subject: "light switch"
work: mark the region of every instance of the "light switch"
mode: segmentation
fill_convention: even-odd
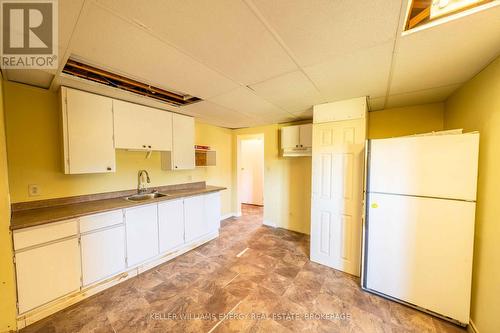
[[[29,196],[39,196],[40,194],[40,190],[38,185],[36,184],[29,184],[28,187]]]

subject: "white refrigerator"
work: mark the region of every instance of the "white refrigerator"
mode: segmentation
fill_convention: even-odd
[[[419,309],[463,325],[467,324],[469,320],[474,231],[479,144],[479,133],[436,135],[370,140],[367,145],[366,205],[363,244],[362,287],[366,290]]]

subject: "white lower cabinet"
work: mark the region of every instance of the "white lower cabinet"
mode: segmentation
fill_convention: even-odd
[[[80,290],[81,280],[80,251],[77,237],[74,237],[34,248],[17,252],[15,256],[16,260],[16,271],[19,309],[19,313],[23,313],[70,293]]]
[[[87,234],[81,235],[81,247],[82,265],[83,285],[85,286],[111,276],[122,271],[126,268],[125,235],[125,229],[124,225],[120,225],[107,229],[97,231]]]
[[[220,200],[220,193],[211,193],[209,194],[186,198],[184,201],[185,236],[186,242],[189,242],[209,233],[218,231],[220,224],[220,213],[221,209]]]
[[[19,314],[24,314],[43,305],[86,287],[127,270],[129,268],[140,265],[171,250],[182,247],[191,247],[198,244],[201,237],[213,234],[220,228],[220,192],[171,200],[86,216],[75,219],[14,231],[13,237],[14,241],[19,309]]]
[[[220,192],[216,192],[205,195],[204,209],[205,211],[205,221],[210,232],[214,232],[218,231],[220,227],[221,207]]]
[[[204,196],[193,196],[195,197],[184,198],[184,207],[185,229],[185,237],[186,243],[196,239],[205,234],[209,232],[205,222],[204,215]]]
[[[179,199],[177,200],[166,201],[158,204],[159,241],[160,254],[166,252],[184,244],[184,199]]]
[[[138,264],[156,256],[159,254],[158,231],[158,221],[157,208],[158,206],[155,202],[155,204],[130,208],[125,210],[126,236],[128,267],[130,267]]]

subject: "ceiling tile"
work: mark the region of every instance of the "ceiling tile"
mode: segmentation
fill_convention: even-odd
[[[218,70],[243,85],[259,82],[271,77],[297,69],[296,65],[261,22],[243,1],[225,0],[212,1],[208,0],[189,0],[177,1],[149,0],[147,5],[137,7],[137,0],[100,0],[99,2],[146,27],[166,40],[172,43],[209,66]]]
[[[54,77],[54,73],[43,70],[37,69],[4,69],[6,78],[11,81],[13,81],[31,85],[43,88],[49,88],[52,81]]]
[[[267,101],[256,95],[254,92],[247,88],[240,87],[229,92],[209,99],[211,101],[226,108],[232,109],[251,116],[264,117],[284,117],[291,115]]]
[[[260,12],[281,37],[297,59],[301,67],[325,62],[332,56],[349,53],[355,50],[374,46],[394,39],[398,23],[402,0],[358,0],[354,1],[310,0],[277,1],[261,0],[251,0],[256,6]]]
[[[182,107],[183,112],[191,115],[198,119],[201,119],[203,122],[223,127],[232,128],[246,127],[256,125],[259,121],[257,119],[241,113],[237,111],[226,108],[208,101],[202,101],[197,103]]]
[[[250,88],[259,96],[287,111],[293,113],[305,110],[316,104],[322,103],[324,101],[318,91],[307,77],[300,71],[296,71],[250,86]]]
[[[409,106],[432,103],[441,102],[445,101],[455,90],[459,88],[460,84],[451,85],[442,87],[434,88],[413,92],[401,94],[393,95],[389,95],[387,103],[386,108],[391,108]]]
[[[389,42],[371,48],[359,50],[349,54],[335,57],[327,62],[309,67],[303,69],[319,89],[322,95],[329,101],[333,101],[362,96],[384,96],[386,92],[388,79],[390,70],[393,47],[393,43]]]
[[[369,97],[368,99],[368,103],[369,111],[376,111],[381,110],[385,108],[385,101],[386,97],[384,96],[380,97],[374,97],[376,98]]]
[[[489,9],[419,31],[404,35],[400,39],[394,68],[390,94],[397,94],[464,82],[472,77],[500,54],[500,5]]]
[[[59,53],[58,58],[60,62],[60,66],[62,61],[65,61],[64,56],[74,29],[83,6],[84,0],[73,0],[69,1],[58,1],[58,23],[59,27],[58,34],[59,39],[58,44],[58,49]]]
[[[148,33],[112,14],[108,11],[90,2],[90,8],[81,19],[71,43],[72,53],[76,58],[100,67],[165,89],[169,89],[199,97],[205,98],[225,92],[235,88],[237,84],[164,43]]]
[[[312,119],[313,117],[313,109],[312,107],[303,111],[294,113],[294,114],[297,118],[301,120],[304,119]]]

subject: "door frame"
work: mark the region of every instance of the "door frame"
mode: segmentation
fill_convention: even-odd
[[[241,142],[244,140],[257,139],[261,139],[263,143],[263,153],[262,151],[263,164],[264,166],[265,158],[265,140],[264,133],[259,133],[255,134],[247,134],[237,135],[236,142],[237,146],[236,163],[236,197],[237,211],[236,209],[237,216],[242,216],[241,207],[240,187],[241,167],[242,162],[241,155],[242,151],[241,150]],[[263,202],[265,202],[265,193],[264,189],[265,181],[265,166],[263,167],[262,188]],[[265,210],[265,204],[264,207]]]

